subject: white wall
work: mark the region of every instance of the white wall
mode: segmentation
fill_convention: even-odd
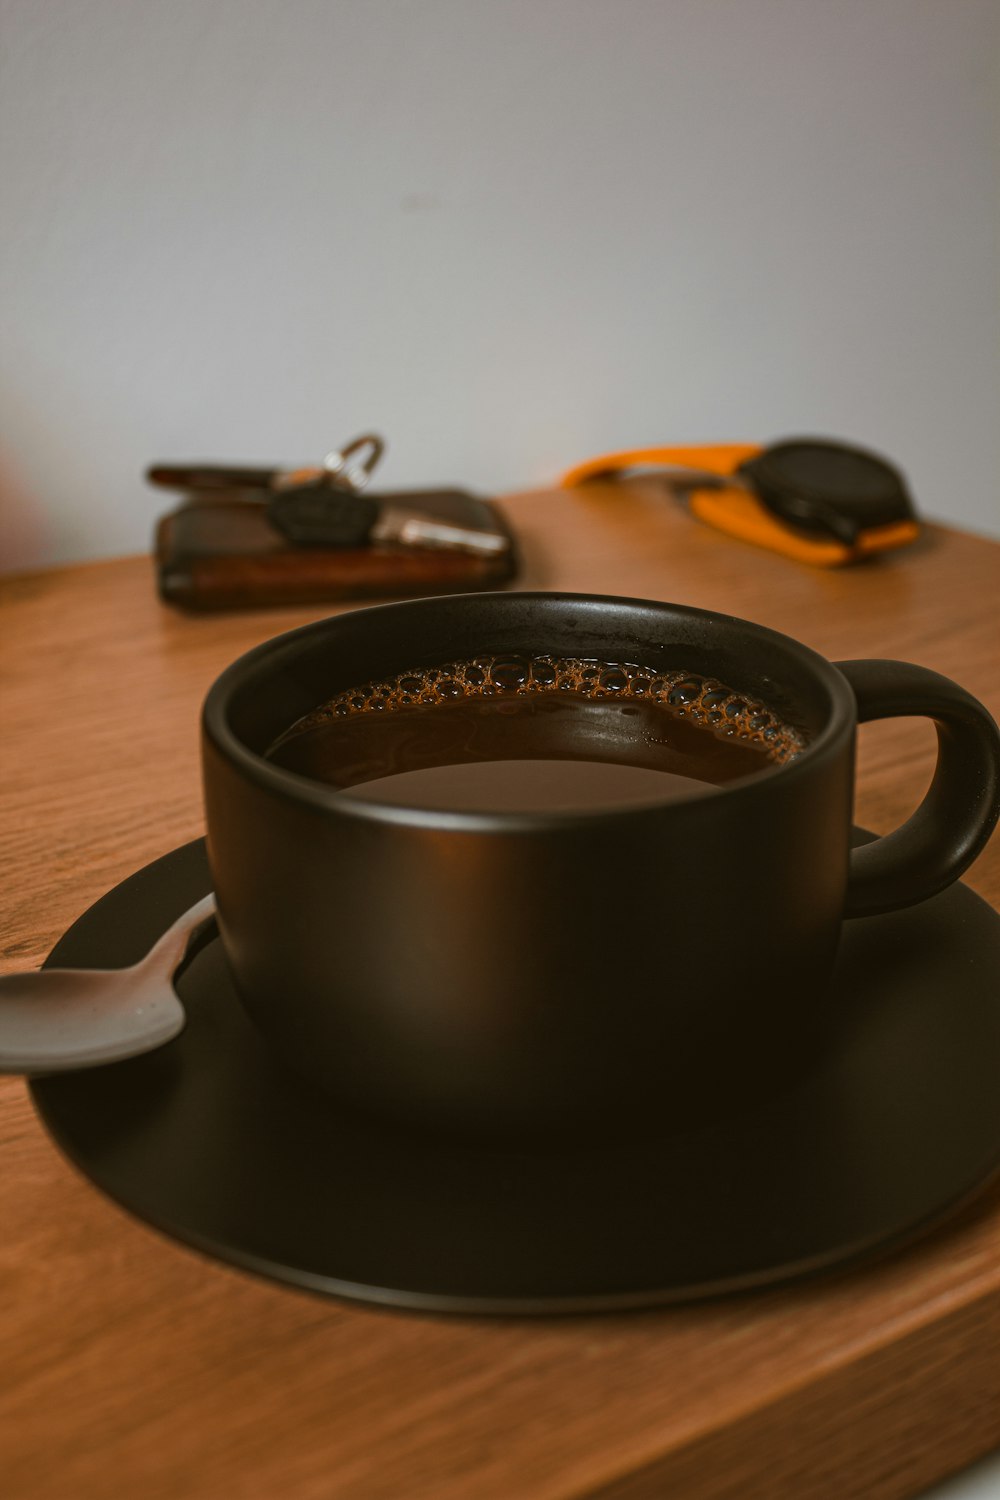
[[[146,490],[139,475],[151,458],[194,456],[303,461],[370,424],[391,439],[383,483],[461,481],[488,491],[543,482],[589,452],[638,442],[757,439],[798,432],[836,433],[879,447],[906,467],[923,510],[1000,534],[1000,304],[996,288],[1000,6],[982,0],[0,0],[5,57],[2,85],[4,513],[0,568],[145,548],[161,497]]]

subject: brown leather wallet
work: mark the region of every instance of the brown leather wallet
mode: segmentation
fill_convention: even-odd
[[[270,521],[260,487],[192,490],[183,503],[158,521],[155,550],[159,594],[165,602],[196,612],[324,602],[369,597],[397,597],[492,589],[507,583],[515,576],[518,562],[514,536],[505,517],[492,502],[457,489],[412,490],[372,495],[383,506],[405,509],[426,520],[496,538],[496,551],[481,554],[448,547],[378,542],[362,546],[295,545]]]

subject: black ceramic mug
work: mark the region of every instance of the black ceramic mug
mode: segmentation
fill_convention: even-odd
[[[986,842],[1000,809],[1000,735],[984,707],[951,681],[917,666],[887,661],[829,662],[790,638],[745,621],[680,606],[617,598],[515,592],[427,599],[351,612],[280,636],[240,658],[213,684],[204,709],[203,744],[208,846],[224,946],[241,1001],[280,1055],[342,1100],[385,1116],[457,1131],[585,1131],[709,1110],[799,1064],[821,1037],[825,990],[843,919],[881,913],[931,897],[958,877]],[[480,653],[541,653],[695,671],[759,698],[804,732],[808,745],[794,758],[685,800],[614,810],[532,813],[429,812],[377,804],[278,767],[264,753],[284,729],[342,689]],[[927,715],[938,725],[938,765],[925,801],[900,830],[852,852],[851,831],[856,723],[901,715]]]

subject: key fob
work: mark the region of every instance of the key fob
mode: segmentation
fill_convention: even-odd
[[[299,546],[347,547],[361,548],[367,544],[379,513],[378,501],[332,482],[328,476],[275,491],[267,500],[268,519],[293,544]]]

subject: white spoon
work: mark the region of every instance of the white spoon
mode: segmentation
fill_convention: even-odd
[[[54,968],[0,976],[0,1073],[48,1073],[72,1070],[117,1061],[155,1049],[175,1037],[185,1027],[185,1012],[172,986],[172,978],[198,928],[215,913],[214,895],[208,895],[177,919],[140,962],[126,968],[110,970]]]

